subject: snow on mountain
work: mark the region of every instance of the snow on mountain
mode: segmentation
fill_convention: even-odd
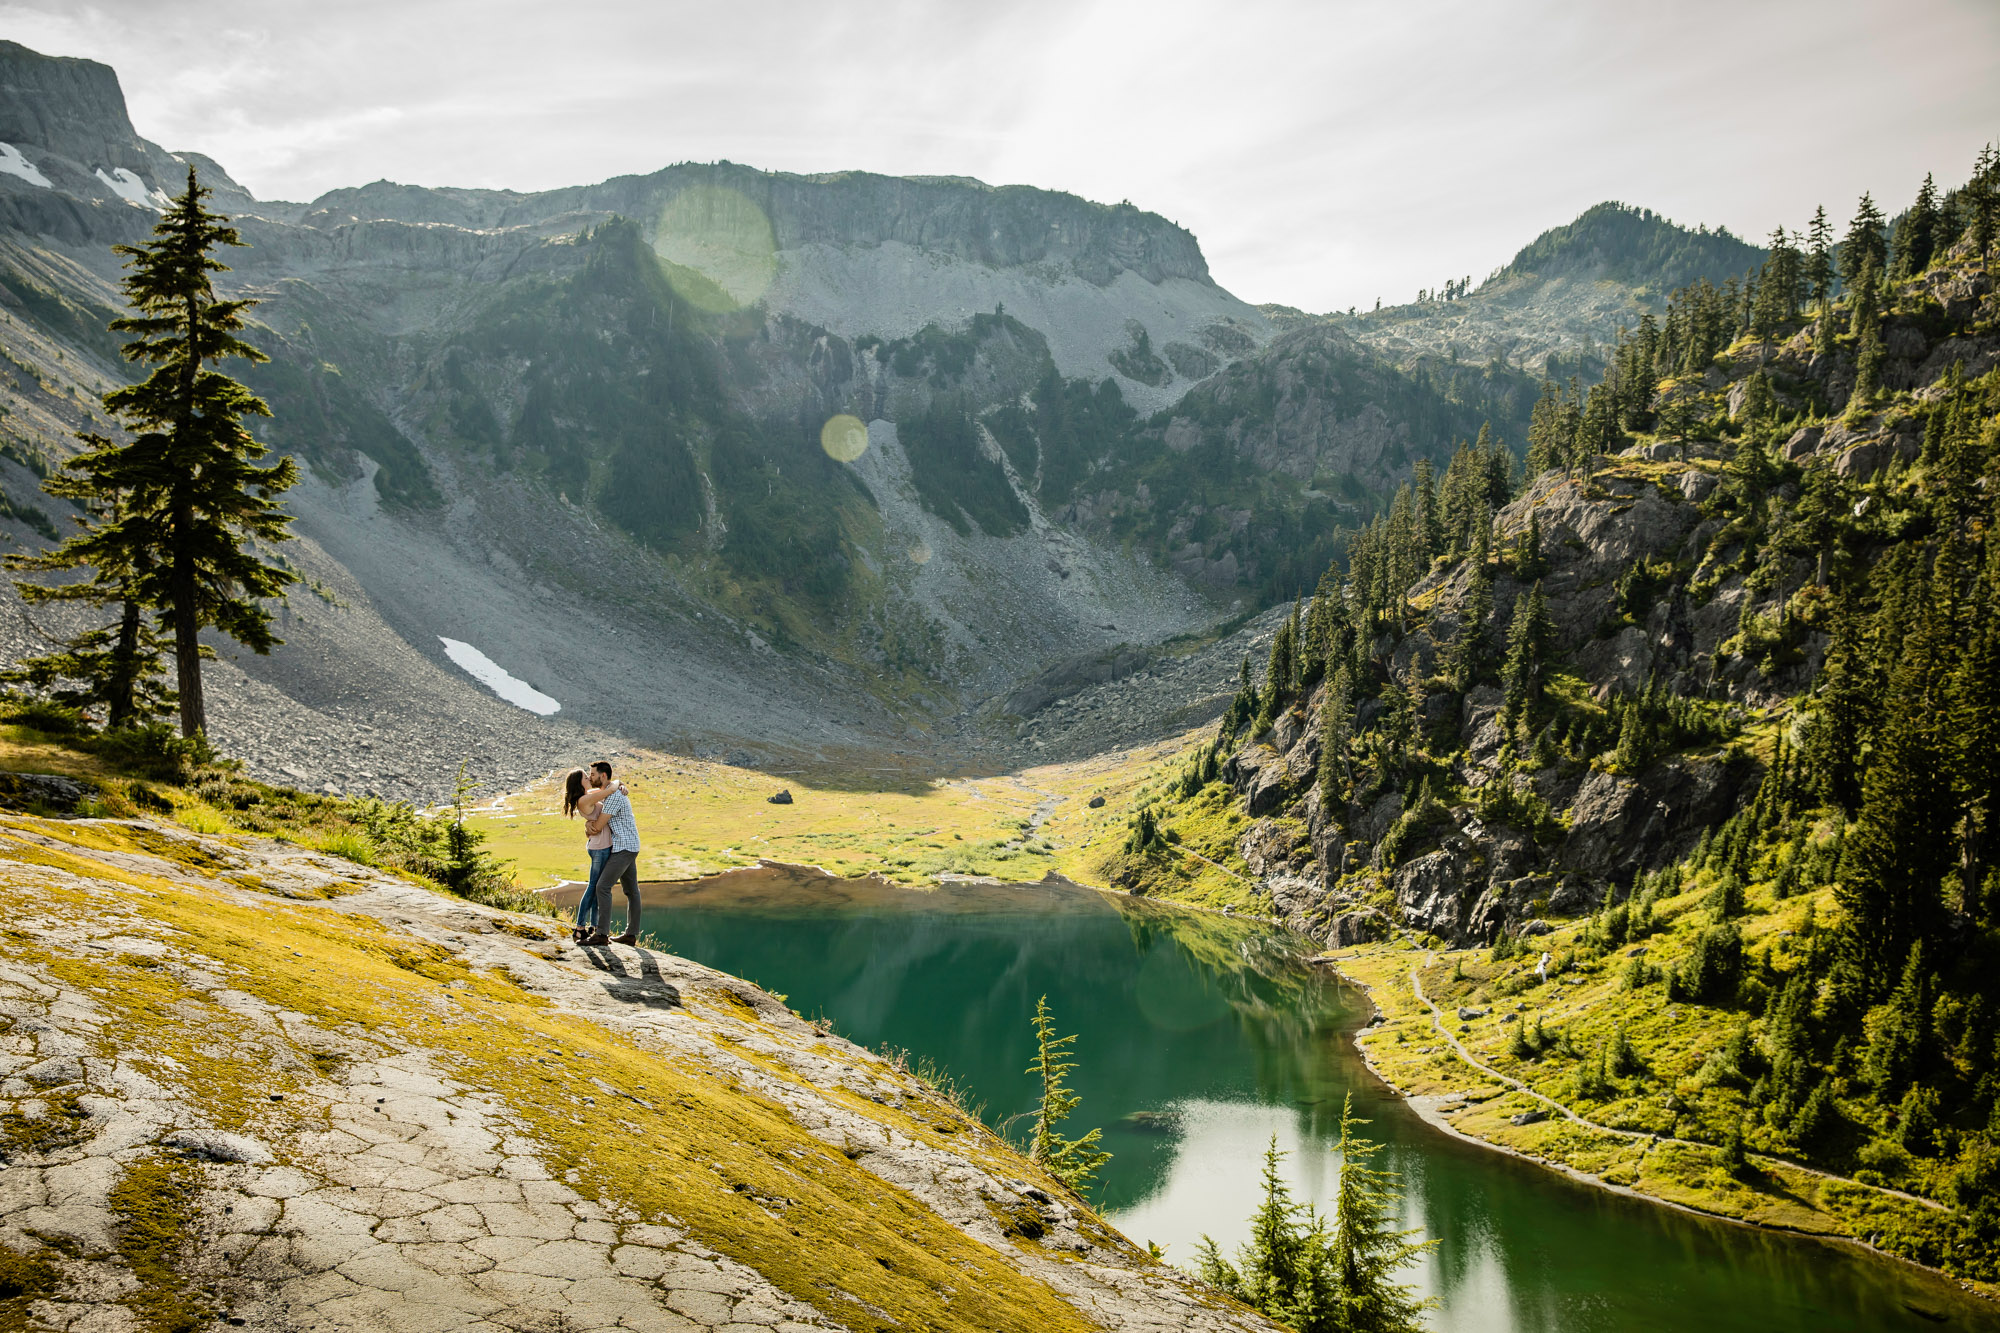
[[[15,176],[41,188],[51,188],[51,182],[13,145],[0,142],[0,171]]]

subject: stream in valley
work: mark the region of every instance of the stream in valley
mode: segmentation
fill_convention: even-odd
[[[1625,1333],[1630,1330],[1773,1333],[2000,1327],[2000,1312],[1923,1273],[1846,1247],[1752,1230],[1618,1196],[1430,1129],[1365,1070],[1348,1036],[1369,1011],[1365,996],[1305,963],[1299,941],[1263,925],[1065,886],[946,885],[930,892],[767,867],[690,883],[646,885],[645,926],[673,951],[784,993],[799,1013],[829,1018],[841,1034],[877,1048],[896,1047],[948,1070],[995,1126],[1011,1125],[1017,1141],[1033,1100],[1031,1011],[1046,994],[1061,1033],[1077,1032],[1075,1087],[1083,1099],[1069,1133],[1101,1124],[1111,1159],[1097,1203],[1127,1236],[1164,1245],[1170,1261],[1191,1264],[1203,1233],[1230,1252],[1246,1238],[1265,1144],[1276,1134],[1295,1193],[1324,1207],[1335,1183],[1338,1113],[1347,1094],[1385,1149],[1376,1163],[1402,1173],[1405,1224],[1443,1242],[1412,1276],[1441,1302],[1431,1326],[1456,1333]]]

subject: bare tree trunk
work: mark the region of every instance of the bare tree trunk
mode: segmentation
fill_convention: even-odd
[[[192,527],[192,514],[177,510],[174,517],[176,546],[171,584],[174,610],[176,663],[182,733],[188,739],[205,732],[206,726],[198,636],[200,623],[197,607],[197,584],[193,553],[186,546],[186,535]]]
[[[138,646],[141,611],[137,603],[127,598],[122,604],[119,634],[114,656],[114,669],[107,693],[108,716],[107,728],[116,729],[130,725],[135,719]]]

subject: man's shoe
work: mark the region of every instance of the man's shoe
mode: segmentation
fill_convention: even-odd
[[[613,938],[611,942],[624,945],[636,945],[639,939],[635,933],[628,932],[619,936]]]
[[[585,941],[588,945],[597,946],[609,945],[610,939],[606,933],[599,931],[594,933]]]

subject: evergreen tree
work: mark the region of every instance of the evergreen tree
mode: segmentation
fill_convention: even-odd
[[[1296,692],[1298,672],[1298,647],[1300,628],[1300,608],[1296,602],[1291,614],[1274,635],[1267,667],[1267,680],[1252,735],[1260,735],[1270,727],[1284,699]]]
[[[1768,421],[1777,414],[1777,401],[1766,374],[1761,369],[1754,372],[1745,383],[1745,391],[1738,417],[1747,424],[1756,424]]]
[[[1971,601],[1964,652],[1953,683],[1953,731],[1956,742],[1961,799],[1966,811],[1959,875],[1962,904],[1975,920],[1989,920],[1996,904],[1984,900],[1980,891],[2000,860],[2000,542],[1988,540],[1985,566]]]
[[[1912,946],[1897,984],[1874,1027],[1865,1062],[1866,1077],[1886,1101],[1894,1100],[1929,1071],[1932,1051],[1931,1019],[1934,1002],[1934,980],[1925,959],[1921,940]]]
[[[1864,412],[1871,406],[1879,384],[1880,368],[1886,354],[1879,332],[1880,268],[1871,254],[1857,275],[1853,319],[1854,331],[1857,337],[1856,374],[1847,410],[1850,414]]]
[[[1952,782],[1948,648],[1951,625],[1930,604],[1905,639],[1898,665],[1887,692],[1889,708],[1865,777],[1860,811],[1845,844],[1835,896],[1845,912],[1841,946],[1870,998],[1883,994],[1902,970],[1911,948],[1937,927],[1941,909],[1940,884],[1953,859],[1959,795]]]
[[[1982,148],[1976,161],[1971,178],[1958,194],[1964,236],[1972,245],[1975,254],[1983,260],[1991,249],[1996,231],[1996,221],[2000,219],[2000,162],[1990,144]]]
[[[1554,380],[1544,380],[1540,395],[1531,410],[1525,471],[1530,480],[1559,465],[1568,444],[1563,437],[1560,394]]]
[[[1547,609],[1546,601],[1539,580],[1527,594],[1517,596],[1507,637],[1507,652],[1502,671],[1503,711],[1510,725],[1534,711],[1541,701],[1544,671],[1553,642],[1554,626]]]
[[[1045,995],[1040,998],[1032,1021],[1037,1040],[1037,1055],[1026,1071],[1039,1077],[1040,1089],[1029,1155],[1078,1196],[1086,1195],[1095,1182],[1096,1174],[1112,1155],[1096,1148],[1102,1132],[1095,1128],[1075,1140],[1063,1138],[1059,1129],[1080,1103],[1081,1098],[1067,1087],[1065,1079],[1075,1068],[1070,1049],[1077,1036],[1055,1037],[1053,1019]]]
[[[1513,574],[1520,579],[1539,579],[1548,569],[1538,511],[1531,510],[1529,522],[1523,530],[1515,548],[1513,562]]]
[[[1868,193],[1864,193],[1841,244],[1838,257],[1839,274],[1843,284],[1850,288],[1856,285],[1866,264],[1872,259],[1877,275],[1885,271],[1887,258],[1883,215]]]
[[[25,571],[66,572],[85,567],[91,571],[86,579],[50,585],[17,580],[16,589],[28,604],[62,603],[117,610],[113,621],[88,626],[50,653],[26,657],[0,673],[0,682],[29,685],[59,704],[86,710],[103,707],[105,728],[114,730],[145,725],[172,712],[176,700],[164,679],[167,645],[155,621],[144,611],[137,586],[141,570],[128,562],[147,558],[147,553],[100,541],[102,524],[86,519],[83,530],[47,552],[7,557],[8,567]],[[85,478],[65,471],[46,480],[45,489],[58,497],[78,500],[116,517],[120,501],[96,497]],[[84,435],[93,449],[109,445],[101,436]]]
[[[1341,1318],[1334,1326],[1344,1333],[1417,1333],[1424,1328],[1423,1314],[1436,1302],[1417,1298],[1396,1276],[1418,1260],[1438,1243],[1413,1240],[1419,1231],[1394,1229],[1390,1214],[1399,1192],[1397,1175],[1370,1165],[1380,1146],[1355,1132],[1367,1122],[1352,1116],[1351,1093],[1343,1103],[1338,1151],[1343,1160],[1333,1213],[1332,1259]]]
[[[103,403],[136,437],[128,444],[98,443],[70,463],[73,473],[97,495],[117,499],[117,509],[92,534],[112,577],[129,574],[131,599],[157,609],[161,625],[173,635],[182,732],[191,738],[207,729],[199,631],[212,626],[260,654],[278,644],[264,600],[280,596],[295,576],[257,556],[251,544],[286,541],[289,520],[273,498],[297,481],[293,460],[258,465],[266,451],[242,424],[245,417],[270,415],[265,404],[236,381],[209,366],[230,357],[261,363],[265,355],[239,337],[250,300],[218,300],[211,275],[227,269],[210,254],[219,245],[242,245],[236,230],[202,204],[207,194],[190,167],[186,192],[163,213],[150,243],[113,247],[129,261],[123,289],[134,314],[112,321],[112,331],[136,335],[121,349],[126,359],[154,367],[144,381],[107,393]]]
[[[1804,262],[1782,226],[1773,231],[1770,255],[1764,266],[1754,301],[1750,323],[1752,332],[1761,340],[1767,341],[1786,323],[1795,317],[1798,309]]]
[[[1492,610],[1492,581],[1482,562],[1477,569],[1460,610],[1460,627],[1446,654],[1444,673],[1452,689],[1460,693],[1467,691],[1478,676],[1481,666],[1481,645],[1486,621]]]
[[[1810,298],[1821,312],[1825,312],[1831,305],[1835,272],[1833,260],[1833,233],[1823,206],[1818,206],[1809,227],[1804,275]]]
[[[1894,261],[1893,276],[1900,278],[1918,275],[1925,272],[1936,249],[1943,217],[1932,175],[1928,172],[1914,202],[1898,225],[1894,239]]]
[[[1845,597],[1834,608],[1827,662],[1821,673],[1806,734],[1806,764],[1818,793],[1850,815],[1859,808],[1862,792],[1864,746],[1875,725],[1874,680],[1861,635],[1861,619]]]
[[[1363,1122],[1352,1115],[1350,1098],[1343,1108],[1340,1145],[1341,1173],[1332,1217],[1323,1221],[1311,1206],[1296,1203],[1278,1171],[1282,1156],[1273,1137],[1264,1156],[1262,1201],[1251,1220],[1251,1235],[1233,1263],[1222,1257],[1212,1239],[1205,1236],[1196,1258],[1199,1277],[1297,1333],[1417,1333],[1435,1301],[1419,1299],[1396,1278],[1437,1243],[1414,1241],[1417,1231],[1393,1228],[1389,1215],[1398,1195],[1396,1175],[1369,1165],[1379,1147],[1354,1132]]]
[[[1328,809],[1336,808],[1345,799],[1348,779],[1348,746],[1350,740],[1354,705],[1354,692],[1350,668],[1343,662],[1336,670],[1322,702],[1321,725],[1321,747],[1317,777],[1323,802]]]
[[[1422,554],[1422,570],[1427,573],[1430,562],[1444,550],[1444,529],[1439,510],[1439,502],[1434,469],[1430,459],[1422,458],[1416,463],[1414,481],[1417,537]]]
[[[1505,444],[1491,437],[1490,422],[1482,425],[1474,446],[1476,452],[1483,453],[1486,461],[1486,501],[1489,509],[1498,510],[1512,498],[1514,490],[1513,459]]]

